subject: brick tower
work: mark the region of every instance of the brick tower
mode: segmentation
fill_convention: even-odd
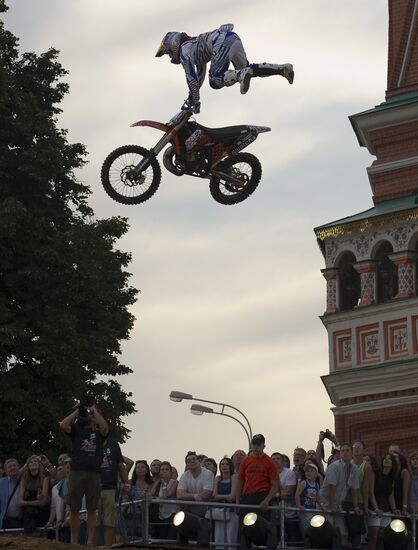
[[[327,307],[321,319],[328,332],[329,352],[329,374],[321,377],[333,404],[336,435],[340,441],[364,440],[370,453],[381,456],[391,442],[399,443],[406,454],[418,446],[418,295],[417,290],[418,260],[418,0],[389,0],[389,28],[388,73],[386,100],[379,106],[349,117],[358,140],[376,159],[367,170],[374,204],[369,210],[317,227],[315,233],[325,259],[325,267],[322,271],[327,283]]]

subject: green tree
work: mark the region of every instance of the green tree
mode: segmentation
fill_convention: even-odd
[[[58,61],[58,52],[52,49],[40,55],[32,53],[19,54],[17,38],[5,29],[2,21],[0,27],[0,436],[2,457],[14,455],[23,458],[34,452],[45,452],[53,457],[68,444],[58,428],[58,421],[69,413],[82,392],[89,388],[96,395],[99,406],[110,423],[115,438],[122,443],[129,434],[122,417],[135,412],[134,404],[115,378],[133,371],[119,362],[120,341],[128,338],[134,319],[127,308],[134,303],[137,291],[128,284],[130,275],[126,270],[131,256],[115,248],[115,244],[128,230],[127,220],[119,217],[97,220],[88,204],[89,188],[78,180],[73,172],[84,165],[86,153],[83,144],[68,144],[66,131],[58,127],[59,105],[69,86],[62,80],[66,73]],[[0,13],[7,10],[4,0],[0,0]]]

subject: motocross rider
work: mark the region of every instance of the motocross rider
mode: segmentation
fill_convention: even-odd
[[[191,37],[183,32],[169,32],[165,35],[155,57],[160,57],[166,54],[170,57],[172,63],[182,65],[185,72],[189,91],[188,103],[196,113],[200,112],[200,97],[199,90],[203,83],[206,72],[206,64],[210,61],[209,76],[209,83],[211,87],[217,89],[239,83],[241,93],[245,94],[249,90],[251,77],[263,77],[275,75],[281,75],[292,85],[294,78],[293,64],[284,64],[280,65],[267,63],[249,64],[241,40],[237,34],[233,32],[233,24],[225,24],[215,30],[201,34],[196,37]],[[228,70],[230,62],[234,66],[234,70]]]

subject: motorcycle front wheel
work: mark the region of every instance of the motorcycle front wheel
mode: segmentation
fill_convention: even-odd
[[[225,205],[229,205],[238,203],[244,200],[255,191],[261,178],[262,172],[261,165],[257,157],[249,153],[240,153],[223,160],[216,168],[217,174],[211,177],[209,186],[211,194],[215,201]],[[225,177],[219,175],[223,173]]]
[[[102,184],[106,192],[111,198],[120,203],[130,205],[138,204],[146,201],[155,193],[159,186],[161,179],[161,171],[160,166],[155,157],[147,168],[139,174],[135,173],[135,168],[142,160],[150,155],[149,151],[142,147],[134,145],[127,145],[118,148],[111,152],[105,160],[102,166],[101,173],[101,178]]]

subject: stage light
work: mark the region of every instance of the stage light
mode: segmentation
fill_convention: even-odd
[[[197,547],[208,547],[210,542],[211,529],[209,520],[188,512],[180,511],[174,515],[172,522],[177,531],[177,545],[182,546],[188,545],[189,539],[197,540]]]
[[[254,512],[250,512],[245,515],[243,519],[242,536],[241,547],[250,548],[252,543],[257,546],[266,546],[268,550],[276,550],[278,542],[277,537],[276,527],[264,518]]]
[[[310,523],[304,534],[305,540],[309,545],[310,548],[327,549],[332,549],[335,536],[335,532],[332,526],[323,515],[313,515],[310,521]]]
[[[409,540],[410,539],[406,525],[403,520],[397,519],[393,519],[389,525],[384,528],[382,537],[384,550],[403,550],[408,548]]]

